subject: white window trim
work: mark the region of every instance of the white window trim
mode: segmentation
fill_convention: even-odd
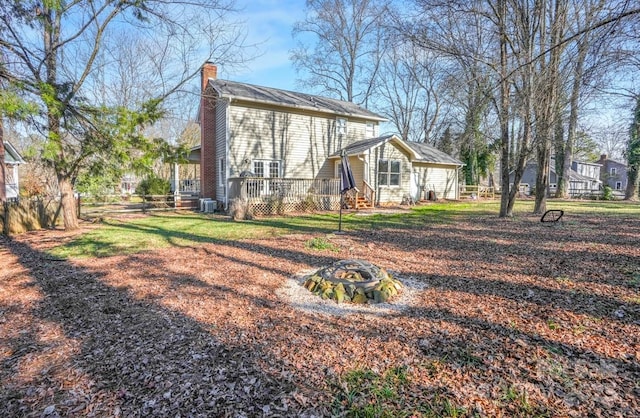
[[[398,159],[384,159],[382,158],[378,160],[378,170],[377,174],[378,180],[378,186],[391,189],[392,188],[402,188],[402,161]],[[391,169],[391,162],[399,162],[399,169],[398,173],[399,179],[399,185],[393,185],[389,184],[390,176],[392,171],[387,171],[387,184],[380,184],[379,181],[380,172],[379,169],[379,165],[381,161],[387,161],[389,170]]]
[[[611,167],[613,168],[610,168],[610,175],[615,176],[617,173],[617,169],[615,167]]]
[[[281,160],[261,159],[254,159],[251,164],[252,170],[257,176],[255,168],[255,162],[263,162],[263,178],[282,178],[282,167]],[[278,177],[271,177],[270,168],[270,164],[274,162],[278,164]]]
[[[365,136],[368,138],[375,138],[376,136],[376,125],[372,122],[366,122],[365,131]]]
[[[347,135],[348,131],[348,122],[346,118],[336,118],[336,134],[339,135]]]
[[[622,183],[621,181],[617,181],[615,184],[615,190],[622,190]]]

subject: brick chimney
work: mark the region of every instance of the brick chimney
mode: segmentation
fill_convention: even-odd
[[[201,197],[216,199],[216,169],[217,165],[216,146],[216,120],[215,116],[216,110],[216,100],[213,89],[208,87],[208,83],[211,79],[215,80],[217,76],[217,66],[207,61],[202,67],[201,72],[201,92],[200,115],[201,141],[200,180],[201,178]]]
[[[607,159],[607,154],[601,154],[600,160],[603,161]]]

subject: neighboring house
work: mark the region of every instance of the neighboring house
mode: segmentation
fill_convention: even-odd
[[[587,194],[597,193],[601,190],[600,171],[600,164],[595,163],[573,162],[572,167],[569,173],[569,197],[578,197]],[[527,195],[533,193],[535,188],[538,165],[536,161],[531,161],[526,164],[520,184],[520,191]],[[549,193],[554,194],[557,188],[557,176],[553,158],[550,165],[549,182]],[[514,173],[510,172],[510,186],[513,186],[514,177]]]
[[[580,161],[572,161],[571,170],[583,177],[582,178],[572,183],[572,178],[570,175],[570,183],[569,187],[570,195],[572,189],[579,193],[601,190],[602,186],[601,175],[601,164],[597,163],[584,162]]]
[[[120,192],[121,196],[126,196],[131,195],[136,193],[136,189],[139,182],[138,177],[134,174],[128,173],[123,175],[120,181]]]
[[[627,185],[627,165],[621,162],[609,159],[608,159],[606,154],[602,154],[597,163],[601,165],[600,178],[604,185],[608,185],[613,190],[623,194],[625,192]]]
[[[400,203],[406,196],[421,197],[425,188],[433,188],[438,197],[457,199],[458,169],[462,163],[426,145],[406,142],[394,135],[379,136],[379,125],[385,118],[352,103],[318,96],[217,79],[217,68],[208,62],[202,69],[202,96],[200,108],[201,146],[192,150],[192,156],[200,152],[201,197],[216,200],[219,207],[227,208],[230,202],[248,193],[252,196],[273,198],[275,195],[289,197],[311,191],[324,196],[339,196],[339,162],[343,152],[347,155],[359,190],[374,203]]]
[[[7,199],[14,199],[19,197],[19,174],[18,169],[19,165],[26,163],[18,151],[8,142],[4,141],[5,156],[4,160],[6,168],[5,175],[5,186]]]

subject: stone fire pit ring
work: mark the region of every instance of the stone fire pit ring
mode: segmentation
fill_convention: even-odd
[[[364,260],[351,260],[341,260],[318,270],[304,281],[303,286],[323,299],[331,299],[339,303],[343,302],[362,303],[375,303],[386,302],[400,293],[403,288],[402,282],[392,277],[385,269]]]

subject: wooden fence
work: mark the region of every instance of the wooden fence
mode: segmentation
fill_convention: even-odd
[[[145,213],[157,211],[171,211],[181,209],[196,209],[198,202],[197,198],[187,197],[176,200],[173,195],[128,195],[124,196],[115,195],[111,196],[103,196],[98,199],[81,196],[78,201],[78,211],[79,217],[94,218],[106,215],[133,213]]]
[[[495,191],[494,187],[475,185],[460,185],[460,199],[465,199],[484,198],[491,199],[495,198]]]
[[[12,199],[0,204],[0,232],[6,235],[23,233],[25,232],[54,226],[60,219],[60,201],[52,199],[34,198],[32,199]]]

